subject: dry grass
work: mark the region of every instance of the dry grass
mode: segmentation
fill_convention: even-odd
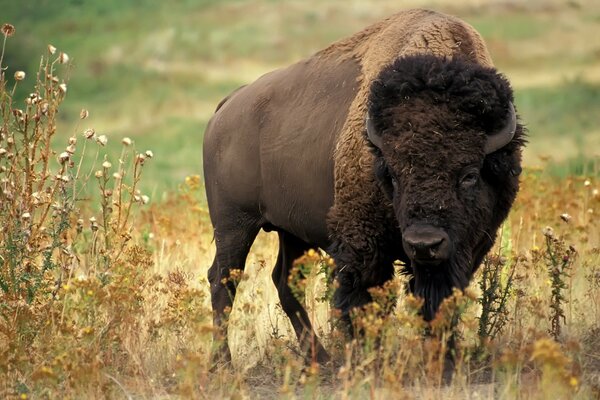
[[[523,188],[496,247],[470,288],[445,302],[428,338],[423,335],[424,323],[418,315],[419,300],[405,295],[402,276],[372,293],[376,301],[354,319],[366,334],[362,342],[345,343],[334,328],[323,273],[331,264],[323,253],[310,251],[297,263],[306,276],[298,276],[297,293],[302,293],[317,330],[335,360],[331,366],[304,365],[288,320],[280,310],[270,273],[275,260],[276,235],[261,234],[254,245],[245,272],[240,275],[239,295],[231,312],[229,338],[233,354],[232,366],[211,371],[209,360],[213,334],[206,276],[214,251],[201,179],[191,175],[168,201],[145,207],[146,198],[137,188],[146,164],[153,162],[151,153],[137,151],[125,140],[121,155],[102,155],[104,138],[78,126],[66,143],[56,139],[56,115],[66,95],[68,66],[60,52],[49,51],[42,60],[40,73],[26,105],[12,103],[13,86],[21,83],[10,68],[0,75],[0,108],[2,115],[0,152],[0,396],[4,398],[297,398],[551,398],[591,398],[600,396],[600,230],[600,184],[595,177],[573,177],[557,181],[536,168],[524,171]],[[451,382],[443,383],[444,344],[456,320],[458,336],[456,372]],[[95,169],[81,170],[79,161],[86,156],[97,159]],[[84,186],[96,201],[81,202]],[[478,285],[484,273],[486,285]],[[394,309],[389,316],[381,310]]]

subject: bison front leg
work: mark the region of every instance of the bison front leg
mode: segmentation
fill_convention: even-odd
[[[290,320],[300,344],[301,349],[304,353],[308,361],[314,361],[323,364],[329,361],[329,356],[316,335],[313,328],[307,313],[304,307],[294,295],[289,285],[289,275],[292,270],[294,261],[310,248],[311,246],[287,232],[279,231],[279,252],[276,265],[273,270],[272,278],[278,292],[282,308]]]
[[[336,263],[336,274],[337,287],[333,297],[334,307],[340,311],[340,327],[348,337],[354,337],[360,335],[360,331],[355,333],[351,318],[352,311],[363,307],[373,300],[368,289],[382,286],[393,277],[394,272],[392,259],[384,256],[378,251],[358,251],[347,244],[339,242],[329,250]]]

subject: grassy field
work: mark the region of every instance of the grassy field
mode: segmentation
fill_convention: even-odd
[[[92,111],[88,124],[111,137],[131,136],[140,148],[153,148],[159,161],[148,170],[152,177],[143,186],[160,197],[166,189],[173,189],[188,175],[201,173],[201,146],[204,127],[219,100],[235,88],[269,71],[307,56],[335,40],[350,34],[398,9],[397,1],[378,1],[372,5],[367,2],[317,1],[180,1],[83,2],[70,0],[22,2],[4,0],[2,17],[17,26],[18,31],[7,50],[6,61],[12,68],[25,70],[31,80],[39,63],[35,55],[44,53],[48,42],[66,52],[73,62],[68,95],[61,117],[63,135],[69,135],[82,106]],[[600,44],[594,39],[600,30],[600,5],[594,1],[576,1],[565,4],[559,1],[533,1],[524,6],[493,1],[468,1],[461,3],[442,1],[412,1],[404,5],[429,7],[458,15],[472,24],[482,33],[500,70],[507,74],[515,86],[519,109],[530,130],[530,145],[526,152],[527,165],[539,165],[539,155],[547,155],[560,164],[551,170],[563,176],[569,172],[580,172],[585,159],[597,157],[600,146],[600,89]],[[24,86],[18,95],[22,97],[28,94]]]
[[[403,295],[401,276],[377,295],[382,308],[400,292],[399,302],[391,316],[385,317],[376,312],[358,317],[368,330],[366,342],[345,344],[331,328],[331,311],[326,300],[322,269],[330,263],[324,254],[312,251],[299,261],[308,275],[298,283],[317,329],[337,367],[304,366],[289,322],[281,310],[270,275],[276,257],[277,235],[261,233],[251,252],[229,323],[234,367],[209,371],[212,329],[206,272],[215,252],[200,173],[203,129],[219,100],[235,88],[271,70],[307,56],[330,43],[398,10],[398,1],[272,1],[152,0],[120,1],[40,0],[28,2],[0,0],[1,21],[16,25],[16,33],[7,40],[2,66],[8,66],[2,100],[3,131],[0,143],[12,156],[1,154],[0,235],[0,398],[450,398],[599,398],[600,392],[600,112],[600,3],[593,1],[492,1],[408,0],[401,5],[432,8],[457,15],[474,25],[485,38],[497,66],[514,84],[517,106],[530,131],[522,190],[497,245],[468,291],[448,302],[432,338],[422,337],[423,323],[414,311],[418,301]],[[36,72],[49,43],[68,54],[71,63],[54,65],[53,74],[69,80],[65,94],[56,83],[37,83],[49,105],[38,131],[23,135],[11,110],[19,108],[32,119],[41,102],[27,108],[23,102],[36,85]],[[460,314],[459,362],[453,382],[441,385],[441,357],[447,319]],[[109,138],[106,147],[81,135],[88,127]],[[27,73],[10,97],[17,69]],[[385,349],[374,349],[374,338],[381,339]],[[80,119],[81,108],[89,110],[89,117]],[[122,137],[130,137],[134,145],[123,145]]]

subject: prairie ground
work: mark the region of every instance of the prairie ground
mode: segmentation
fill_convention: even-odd
[[[7,38],[2,67],[8,67],[2,89],[3,130],[0,146],[14,155],[0,158],[2,180],[0,254],[0,396],[16,398],[492,398],[598,398],[600,394],[600,46],[600,3],[593,1],[406,1],[401,7],[427,7],[460,16],[481,31],[498,68],[510,78],[515,90],[517,107],[529,130],[521,192],[495,247],[468,290],[447,303],[432,337],[425,340],[416,300],[404,294],[402,276],[376,294],[378,307],[396,306],[389,317],[376,311],[356,318],[368,330],[364,343],[345,344],[332,327],[326,280],[331,261],[320,251],[309,252],[300,260],[296,284],[322,339],[335,360],[334,367],[305,366],[269,275],[276,258],[277,236],[261,232],[251,251],[229,319],[232,367],[209,371],[209,353],[214,346],[206,272],[215,252],[201,177],[201,147],[204,128],[218,101],[234,89],[273,69],[295,61],[399,9],[398,1],[191,1],[85,2],[63,0],[1,3],[2,21],[16,25],[16,33]],[[457,370],[450,384],[442,384],[443,343],[453,316],[460,317]],[[42,112],[38,131],[20,125],[17,109],[32,118]],[[27,74],[14,88],[13,74],[20,69]],[[60,64],[60,52],[68,54],[68,63]],[[57,82],[45,78],[49,67]],[[31,100],[31,92],[39,93],[42,100]],[[59,49],[50,55],[48,43]]]

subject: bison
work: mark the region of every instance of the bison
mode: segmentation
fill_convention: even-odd
[[[427,321],[433,318],[442,300],[451,294],[453,288],[464,289],[496,239],[496,231],[508,213],[518,190],[522,147],[525,142],[525,132],[516,114],[510,84],[494,67],[482,38],[472,27],[459,19],[427,10],[409,10],[394,15],[295,64],[264,75],[253,83],[238,89],[220,103],[205,132],[203,154],[206,191],[216,245],[216,257],[208,272],[215,324],[224,336],[224,310],[231,305],[237,288],[228,278],[231,268],[243,269],[247,255],[260,228],[279,233],[279,253],[272,275],[282,305],[302,346],[321,362],[329,357],[315,336],[308,315],[287,285],[292,262],[310,248],[320,247],[335,259],[338,286],[334,295],[334,306],[341,311],[341,319],[348,326],[351,310],[372,301],[367,289],[382,285],[393,277],[395,260],[401,260],[411,277],[409,290],[424,299],[422,314]],[[231,357],[225,340],[221,354],[225,358]]]

